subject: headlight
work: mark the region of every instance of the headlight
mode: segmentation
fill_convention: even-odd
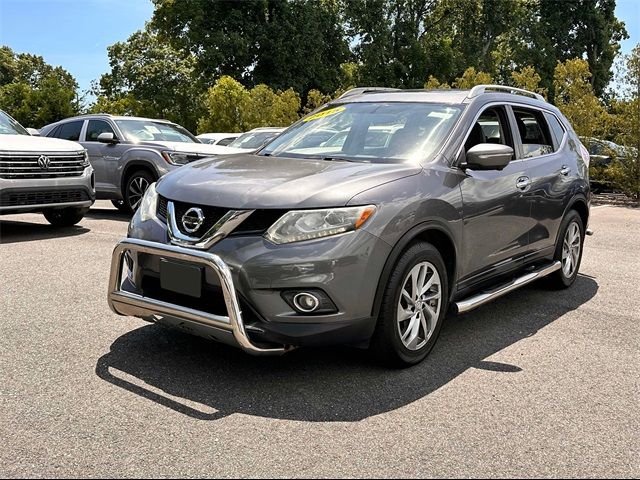
[[[163,151],[162,154],[165,160],[169,163],[175,165],[185,165],[187,164],[205,157],[205,156],[198,154],[181,152]]]
[[[155,218],[157,209],[158,195],[156,189],[156,184],[152,183],[147,189],[143,198],[140,204],[138,212],[140,216],[141,221],[147,221]]]
[[[289,243],[341,234],[359,229],[376,211],[376,206],[371,205],[367,206],[299,211],[291,211],[284,215],[270,227],[265,236],[270,241],[276,244]]]

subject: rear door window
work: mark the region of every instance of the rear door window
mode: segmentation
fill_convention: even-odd
[[[63,123],[59,128],[55,130],[51,136],[61,139],[73,141],[79,141],[80,135],[84,121],[72,121],[74,122]]]
[[[542,112],[518,107],[513,109],[520,138],[522,143],[524,158],[530,158],[550,154],[556,150],[554,146],[548,126]]]

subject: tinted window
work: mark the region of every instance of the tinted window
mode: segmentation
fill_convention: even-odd
[[[236,137],[230,137],[222,139],[218,143],[218,145],[225,146],[229,145],[231,143],[235,140]]]
[[[60,139],[75,141],[79,141],[80,134],[84,121],[75,121],[63,124],[50,135]]]
[[[115,138],[117,136],[111,126],[107,122],[100,120],[90,120],[88,124],[86,135],[86,141],[97,141],[99,135],[103,133],[113,133]]]
[[[556,149],[558,149],[562,143],[564,137],[565,131],[561,124],[555,116],[547,113],[545,116],[548,122],[550,128],[555,138],[556,142]]]
[[[549,154],[554,152],[554,148],[546,122],[542,113],[538,111],[518,108],[514,110],[519,133],[523,147],[524,154],[524,158],[529,158]]]

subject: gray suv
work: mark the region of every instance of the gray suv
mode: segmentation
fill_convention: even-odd
[[[466,91],[383,91],[357,88],[299,121],[268,145],[255,153],[203,160],[171,173],[150,187],[130,225],[128,235],[114,250],[108,300],[114,312],[176,327],[259,354],[281,354],[297,347],[338,343],[370,348],[380,359],[399,366],[419,363],[434,346],[447,311],[466,312],[544,276],[556,288],[570,287],[578,276],[589,213],[588,154],[562,113],[538,95],[509,87],[485,85]],[[343,132],[337,139],[318,132]]]
[[[79,144],[72,142],[33,136],[16,121],[0,109],[0,215],[33,212],[41,212],[49,222],[55,226],[71,226],[80,222],[95,200],[93,169],[90,165],[87,153]]]
[[[96,174],[96,191],[98,199],[110,199],[118,209],[131,213],[136,210],[148,186],[166,173],[190,162],[225,152],[223,147],[203,144],[188,131],[179,125],[163,120],[97,114],[70,118],[44,127],[41,131],[41,136],[77,141],[87,149]]]

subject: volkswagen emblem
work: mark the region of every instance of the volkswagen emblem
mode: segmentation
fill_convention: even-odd
[[[51,163],[51,162],[50,158],[44,155],[43,155],[39,157],[37,162],[38,162],[39,167],[43,170],[49,170]]]
[[[182,224],[185,231],[189,233],[195,233],[202,225],[204,221],[205,217],[203,211],[199,208],[190,208],[182,217]]]

